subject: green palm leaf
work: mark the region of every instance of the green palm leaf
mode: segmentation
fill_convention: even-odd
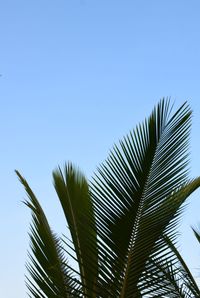
[[[174,273],[174,268],[172,268],[171,273],[171,279],[175,281],[179,286],[179,290],[180,288],[182,293],[183,297],[200,297],[200,291],[195,280],[186,264],[181,255],[174,244],[169,238],[165,237],[165,240],[168,246],[175,257],[176,261],[176,269],[177,273]]]
[[[64,298],[73,297],[73,293],[77,293],[78,287],[66,263],[60,244],[59,238],[52,232],[45,215],[37,199],[25,179],[16,170],[16,172],[28,195],[29,200],[24,202],[32,211],[32,222],[30,235],[32,255],[29,255],[30,259],[30,262],[27,266],[29,272],[33,280],[27,279],[27,285],[32,297],[43,298],[51,298],[60,297]]]
[[[121,142],[119,147],[115,146],[108,159],[101,167],[92,184],[93,198],[96,213],[98,234],[106,245],[107,249],[100,249],[101,258],[108,260],[104,265],[109,275],[107,287],[111,288],[114,293],[112,297],[139,297],[141,292],[140,285],[145,283],[145,266],[150,256],[161,256],[162,252],[165,253],[166,245],[162,239],[163,232],[171,237],[175,237],[175,227],[180,214],[180,208],[188,195],[190,190],[183,195],[177,195],[186,191],[180,186],[185,184],[187,180],[188,148],[188,139],[190,127],[191,111],[185,103],[170,119],[169,102],[162,100],[147,120]],[[199,180],[196,180],[197,186],[193,187],[192,192],[200,184]]]
[[[65,166],[63,171],[59,168],[53,172],[54,185],[65,216],[70,233],[70,237],[65,236],[62,241],[52,233],[45,216],[36,198],[25,180],[17,173],[28,194],[30,200],[25,203],[32,209],[33,217],[33,223],[30,234],[32,251],[31,259],[28,268],[33,281],[28,279],[28,286],[32,295],[39,298],[54,297],[129,298],[182,297],[187,298],[198,297],[199,290],[189,270],[174,245],[177,235],[177,224],[184,208],[187,197],[200,186],[200,177],[191,181],[188,178],[188,148],[191,119],[191,111],[186,103],[171,116],[170,101],[162,99],[149,118],[121,141],[119,146],[115,145],[108,158],[99,168],[98,172],[89,184],[81,172],[69,163]],[[64,255],[65,253],[77,263],[79,268],[76,272],[66,261]]]
[[[150,285],[149,280],[157,286],[159,286],[159,292],[163,291],[169,295],[170,293],[174,293],[175,297],[198,297],[200,292],[196,283],[183,259],[170,238],[165,235],[158,240],[165,247],[164,254],[159,255],[157,259],[155,259],[155,252],[153,251],[152,255],[154,259],[154,262],[149,262],[148,267],[148,275],[150,275],[148,280],[148,284]],[[175,212],[174,208],[178,210],[189,195],[199,187],[200,183],[200,178],[198,178],[188,183],[175,192],[173,194],[168,200],[168,201],[164,203],[162,207],[165,213],[165,216],[162,215],[162,218],[170,216],[167,214],[174,214]],[[161,277],[162,275],[162,283],[158,284],[158,277],[157,275],[154,281],[149,273],[149,272],[153,272],[155,276],[155,270],[154,265],[157,264],[157,268],[160,268],[157,273],[158,274],[162,273]],[[142,285],[146,285],[147,276],[145,274],[142,279]],[[155,292],[153,291],[153,297],[155,297]],[[148,290],[149,291],[150,286],[147,286]],[[165,270],[163,266],[167,266]],[[156,255],[157,253],[157,246],[156,248]],[[145,277],[145,282],[143,279]]]
[[[54,185],[64,212],[70,231],[75,253],[76,253],[76,258],[78,262],[84,295],[91,297],[96,297],[97,289],[98,262],[97,247],[97,240],[93,206],[92,203],[87,182],[81,171],[77,170],[69,163],[69,164],[65,166],[64,173],[59,169],[53,172]]]

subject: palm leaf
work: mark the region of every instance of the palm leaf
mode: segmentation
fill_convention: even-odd
[[[97,247],[97,240],[93,206],[86,179],[83,174],[69,163],[64,169],[64,173],[63,174],[60,168],[53,172],[54,185],[64,212],[70,231],[75,253],[76,253],[76,259],[78,262],[84,295],[91,297],[96,297],[97,289],[98,262]]]
[[[191,118],[191,111],[186,103],[182,106],[171,117],[171,109],[169,100],[162,99],[147,119],[114,147],[106,161],[99,167],[98,172],[89,185],[83,174],[70,163],[65,166],[63,171],[59,168],[53,172],[54,185],[64,213],[70,233],[71,238],[64,237],[62,241],[52,233],[44,213],[36,198],[25,180],[17,173],[29,196],[29,201],[25,202],[32,210],[33,222],[30,235],[32,251],[31,262],[27,267],[33,280],[28,280],[28,286],[31,294],[36,298],[57,297],[95,297],[110,298],[169,297],[174,298],[179,297],[190,298],[199,296],[199,290],[187,267],[174,245],[177,235],[177,224],[184,208],[187,197],[200,186],[200,178],[188,181],[188,147]],[[67,263],[64,256],[65,251],[80,266],[77,271]]]
[[[160,247],[164,247],[164,256],[160,255],[158,257],[152,264],[151,261],[148,265],[148,271],[155,273],[154,263],[160,264],[161,263],[167,264],[167,270],[162,270],[162,274],[165,272],[164,282],[167,286],[167,293],[173,293],[177,295],[177,296],[183,294],[179,297],[198,297],[193,295],[199,294],[199,290],[197,285],[189,270],[175,246],[170,238],[165,235],[159,238],[159,243]],[[166,212],[161,217],[161,222],[166,218],[170,218],[170,214],[175,214],[172,224],[175,218],[176,221],[176,210],[181,210],[179,209],[188,196],[200,186],[200,177],[183,186],[175,192],[172,195],[168,200],[161,205],[161,209],[163,209],[163,213]],[[143,295],[146,290],[145,286],[146,284],[147,278],[146,274],[140,279],[140,283],[145,290],[143,293]],[[166,290],[163,285],[159,290],[166,292]],[[155,252],[157,253],[157,246],[156,251],[153,250],[152,255],[155,259]],[[159,285],[157,277],[156,276],[155,281],[157,286]],[[161,223],[160,223],[154,228],[158,230],[158,227]],[[153,297],[156,295],[153,291]],[[150,278],[152,283],[154,281]],[[161,269],[162,266],[158,265]],[[151,264],[153,265],[151,269]]]
[[[17,170],[16,172],[26,191],[29,198],[25,203],[32,211],[32,222],[30,234],[31,246],[32,254],[29,254],[30,261],[27,267],[32,279],[27,278],[27,285],[32,297],[41,298],[51,298],[60,297],[64,298],[73,297],[73,293],[77,292],[78,288],[72,275],[72,271],[70,271],[66,263],[66,260],[63,254],[59,238],[52,232],[45,215],[37,199],[25,179],[24,179]]]
[[[176,258],[177,262],[176,261],[177,274],[174,274],[174,268],[172,271],[172,276],[176,276],[177,275],[180,281],[181,286],[180,287],[185,294],[186,296],[184,297],[200,297],[200,291],[195,280],[190,271],[188,267],[183,259],[181,255],[172,241],[167,237],[165,237],[165,240],[168,246]]]
[[[103,264],[103,271],[107,270],[108,277],[107,287],[111,288],[114,297],[141,297],[140,285],[145,283],[145,266],[150,256],[159,256],[166,251],[166,244],[162,239],[163,232],[173,238],[176,233],[175,227],[181,212],[181,206],[191,191],[186,191],[187,187],[182,189],[182,185],[187,182],[188,146],[188,138],[190,129],[191,111],[185,103],[170,119],[169,101],[162,100],[154,110],[148,119],[121,142],[119,147],[115,146],[109,157],[99,170],[92,183],[92,188],[98,234],[106,245],[106,250],[103,246],[99,251],[102,260],[107,260]],[[200,183],[197,179],[194,190]]]

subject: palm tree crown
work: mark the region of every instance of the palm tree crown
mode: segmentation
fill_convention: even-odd
[[[162,297],[200,297],[200,290],[175,245],[177,237],[177,223],[180,218],[187,197],[200,186],[200,177],[189,181],[188,174],[188,153],[189,135],[191,123],[191,110],[185,102],[172,116],[169,100],[162,99],[148,118],[114,147],[106,160],[100,167],[90,183],[86,179],[83,174],[70,163],[65,166],[63,171],[59,168],[53,172],[54,185],[65,216],[70,233],[70,237],[59,237],[53,232],[37,199],[25,179],[17,172],[18,177],[24,186],[28,195],[28,200],[24,202],[32,211],[32,223],[30,231],[31,251],[29,256],[27,284],[30,297],[43,298],[64,297],[103,297],[107,298]],[[78,264],[78,270],[75,269],[74,262]]]

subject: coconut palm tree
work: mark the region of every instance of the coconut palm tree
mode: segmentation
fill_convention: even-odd
[[[18,177],[26,190],[29,198],[24,202],[32,211],[32,221],[30,233],[31,252],[29,256],[27,284],[29,292],[29,297],[44,298],[63,297],[104,297],[108,298],[151,297],[200,297],[199,288],[177,250],[175,245],[177,238],[177,224],[184,208],[184,204],[189,195],[200,186],[200,178],[189,180],[188,175],[188,153],[189,135],[191,123],[191,111],[186,102],[172,115],[169,100],[162,99],[154,109],[149,118],[139,125],[114,147],[106,160],[99,168],[92,181],[88,182],[84,175],[69,162],[62,171],[60,167],[53,172],[53,181],[67,224],[71,236],[58,237],[53,231],[38,200],[24,178],[17,172]]]

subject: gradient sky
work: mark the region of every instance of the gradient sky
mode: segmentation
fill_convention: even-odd
[[[27,298],[24,282],[25,267],[28,245],[28,230],[30,219],[30,212],[21,202],[25,197],[25,193],[14,173],[14,169],[18,169],[27,179],[40,200],[54,229],[60,233],[65,231],[65,224],[53,189],[51,172],[58,164],[62,165],[69,159],[79,166],[89,179],[99,164],[107,157],[109,149],[124,135],[147,116],[160,98],[170,96],[177,109],[186,99],[194,112],[191,139],[191,178],[200,175],[199,143],[200,119],[200,0],[156,0],[39,0],[0,0],[0,6],[0,108],[1,166],[0,179],[1,183],[0,192],[1,203],[0,214],[0,237],[1,241],[0,252],[0,297],[11,298]],[[192,196],[182,221],[180,242],[181,250],[194,275],[198,276],[200,250],[191,231],[190,225],[197,225],[200,221],[200,190]]]

